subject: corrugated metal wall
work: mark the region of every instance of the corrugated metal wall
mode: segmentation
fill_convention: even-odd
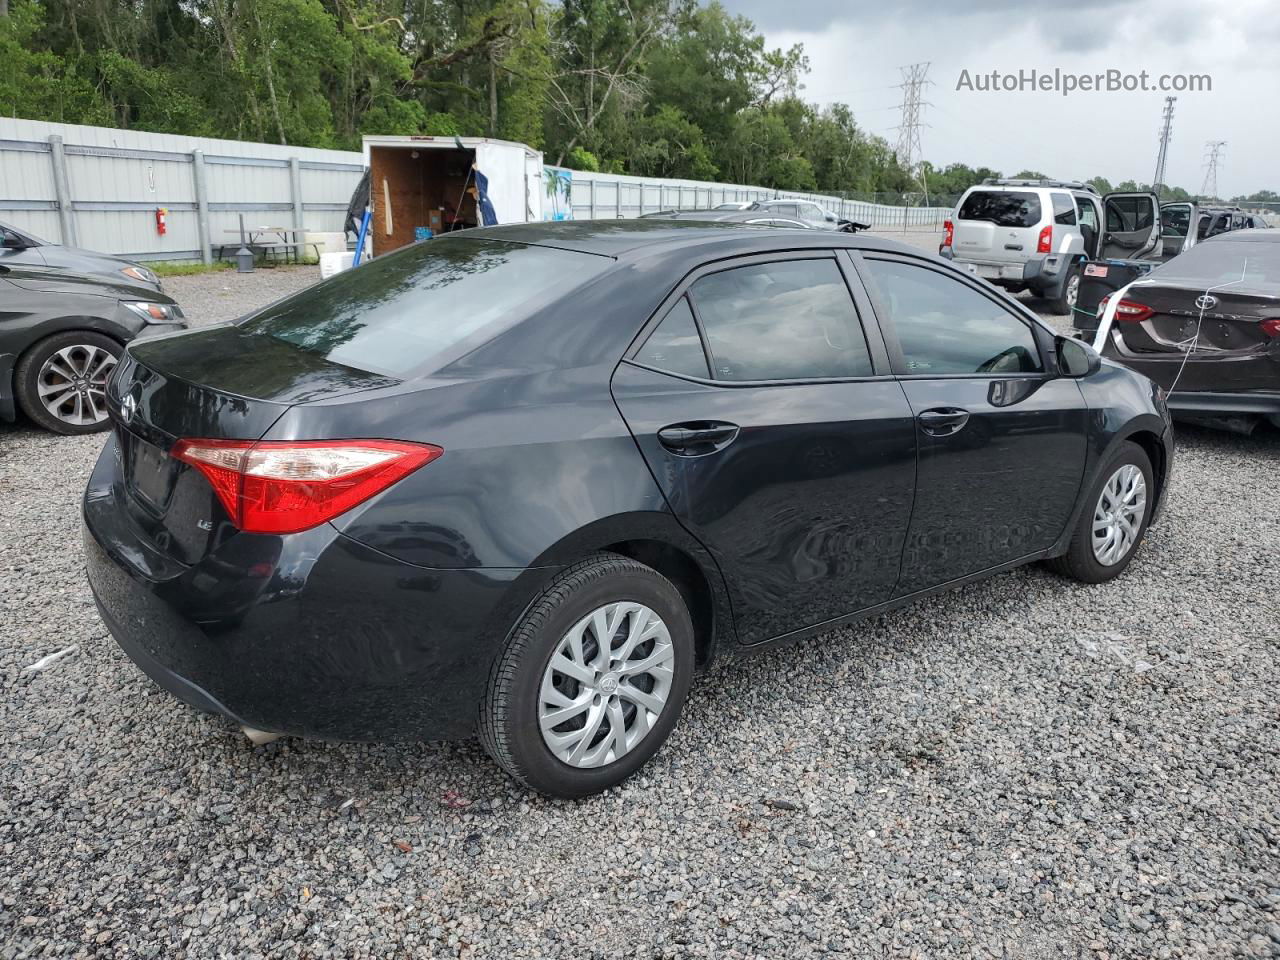
[[[274,226],[321,232],[341,232],[346,206],[363,170],[363,153],[200,138],[5,118],[0,117],[0,218],[45,239],[145,260],[202,258],[203,253],[196,186],[199,166],[203,165],[209,251],[216,258],[224,245],[235,250],[240,215],[249,227]],[[666,209],[707,208],[726,201],[792,197],[814,200],[841,216],[885,227],[937,226],[949,211],[945,208],[904,207],[731,184],[645,178],[572,171],[571,207],[575,219],[630,217]],[[156,232],[155,212],[160,207],[168,209],[166,235]],[[59,195],[59,152],[66,177]],[[297,162],[297,197],[291,164]]]
[[[277,226],[321,232],[341,231],[348,201],[364,167],[360,152],[313,149],[0,118],[0,218],[43,238],[140,259],[201,259],[195,151],[203,152],[209,242],[214,256],[222,245],[235,243],[241,213],[249,226]],[[61,137],[65,165],[67,194],[59,200],[53,138]],[[167,233],[161,237],[156,230],[155,210],[167,208]],[[297,158],[299,197],[295,198],[290,161]],[[295,222],[295,199],[301,201],[301,222]],[[68,223],[72,236],[64,236],[63,224]]]

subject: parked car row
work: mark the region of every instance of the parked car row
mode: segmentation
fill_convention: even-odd
[[[1150,191],[1113,192],[1101,197],[1092,185],[1077,181],[1010,179],[989,179],[963,193],[952,218],[946,221],[939,253],[1013,293],[1025,290],[1049,300],[1057,313],[1091,316],[1105,292],[1089,282],[1086,266],[1090,261],[1124,261],[1130,264],[1130,279],[1194,246],[1197,242],[1232,230],[1265,226],[1261,219],[1231,208],[1208,206],[1189,201],[1163,202]]]
[[[113,430],[89,480],[83,505],[88,576],[106,626],[139,667],[182,701],[241,723],[259,739],[280,733],[336,739],[479,738],[495,761],[521,783],[556,796],[581,797],[625,780],[658,750],[675,725],[694,673],[720,657],[758,651],[1036,560],[1087,584],[1108,581],[1127,568],[1163,501],[1173,461],[1173,436],[1162,392],[1146,378],[1053,331],[1021,304],[957,267],[886,238],[685,219],[511,225],[445,236],[371,260],[236,322],[131,343],[105,391]]]

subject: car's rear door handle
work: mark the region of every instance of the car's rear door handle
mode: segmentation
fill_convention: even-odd
[[[709,453],[723,448],[735,439],[740,429],[736,424],[718,421],[695,421],[670,425],[660,429],[656,435],[664,447],[678,454],[691,456]]]
[[[925,410],[918,414],[917,419],[923,432],[932,436],[944,437],[955,434],[967,424],[970,415],[968,411],[960,408],[950,407],[939,407]]]

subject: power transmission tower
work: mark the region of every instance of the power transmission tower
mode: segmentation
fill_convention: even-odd
[[[1168,95],[1165,99],[1165,105],[1162,115],[1163,123],[1159,138],[1159,147],[1155,170],[1152,180],[1151,189],[1159,194],[1159,189],[1164,183],[1168,146],[1171,135],[1171,127],[1174,110],[1174,104],[1177,98]]]
[[[1202,186],[1201,195],[1207,198],[1217,198],[1217,174],[1220,157],[1223,148],[1227,145],[1227,141],[1206,141],[1205,147],[1208,152],[1205,165],[1206,169],[1205,179]]]
[[[921,119],[922,107],[930,105],[922,99],[924,88],[931,82],[926,78],[931,62],[923,62],[901,67],[903,82],[898,85],[903,91],[901,107],[901,121],[898,127],[898,137],[895,154],[900,165],[914,175],[922,159],[920,132],[921,126],[926,126]],[[919,169],[927,205],[927,185],[924,181],[924,170]]]

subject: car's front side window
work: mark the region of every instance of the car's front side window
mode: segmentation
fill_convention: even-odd
[[[866,259],[863,267],[881,296],[879,308],[885,310],[904,357],[900,374],[909,376],[1032,373],[1044,370],[1035,338],[1028,324],[959,279],[933,269],[892,260]]]
[[[874,374],[866,340],[851,296],[834,258],[768,262],[733,268],[703,276],[692,285],[689,293],[706,335],[715,379],[729,381],[793,380],[862,377]]]

